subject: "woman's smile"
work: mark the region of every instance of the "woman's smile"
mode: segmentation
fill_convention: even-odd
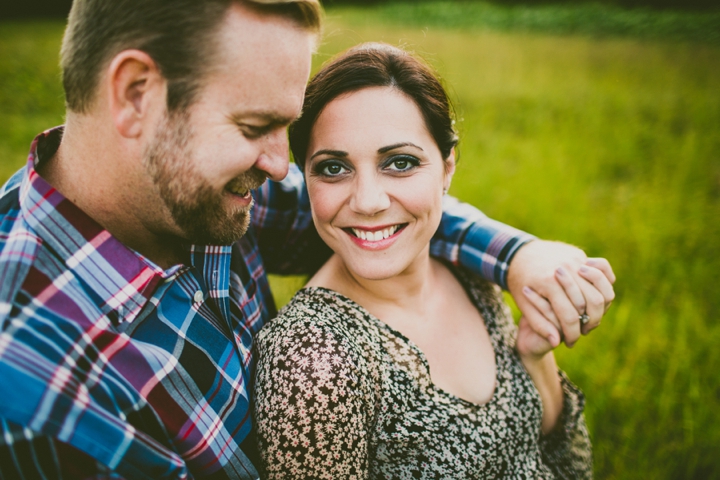
[[[395,243],[401,233],[408,224],[404,223],[389,226],[371,227],[354,227],[342,228],[345,231],[355,244],[362,248],[370,250],[381,250],[389,247]]]
[[[334,99],[323,110],[312,129],[305,172],[315,223],[319,234],[341,259],[351,274],[368,279],[381,279],[398,275],[419,262],[426,262],[428,244],[439,224],[442,210],[443,189],[449,184],[454,158],[444,160],[425,123],[424,117],[415,102],[401,91],[388,87],[374,87],[353,92]]]

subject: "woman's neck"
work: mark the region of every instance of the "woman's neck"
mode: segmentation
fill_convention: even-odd
[[[333,255],[321,269],[309,282],[308,286],[322,286],[336,291],[353,300],[377,317],[382,319],[392,315],[391,312],[400,311],[406,315],[415,312],[421,313],[427,310],[424,304],[438,293],[437,276],[438,261],[434,260],[427,254],[417,259],[407,268],[395,276],[379,280],[372,280],[360,277],[349,269],[338,255]]]

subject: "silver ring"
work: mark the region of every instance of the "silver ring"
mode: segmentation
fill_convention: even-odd
[[[579,320],[582,326],[586,325],[589,321],[590,319],[586,312],[584,313],[579,316]]]

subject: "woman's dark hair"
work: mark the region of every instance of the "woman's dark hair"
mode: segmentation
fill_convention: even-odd
[[[366,43],[351,48],[333,59],[314,76],[307,87],[302,115],[289,129],[290,146],[296,163],[303,169],[311,131],[318,117],[327,104],[341,95],[370,87],[390,87],[395,88],[412,98],[422,112],[427,127],[439,148],[443,159],[447,159],[452,149],[458,142],[458,136],[454,126],[452,106],[442,85],[433,70],[419,58],[397,47],[380,43]]]

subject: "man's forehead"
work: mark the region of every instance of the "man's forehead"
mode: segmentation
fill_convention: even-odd
[[[315,34],[300,27],[291,20],[277,15],[258,13],[252,10],[247,10],[237,7],[229,12],[218,33],[217,42],[217,54],[213,70],[222,75],[241,76],[245,80],[256,80],[262,83],[275,83],[294,80],[299,75],[305,77],[309,76],[310,64],[316,41]],[[307,77],[301,83],[306,83]]]

